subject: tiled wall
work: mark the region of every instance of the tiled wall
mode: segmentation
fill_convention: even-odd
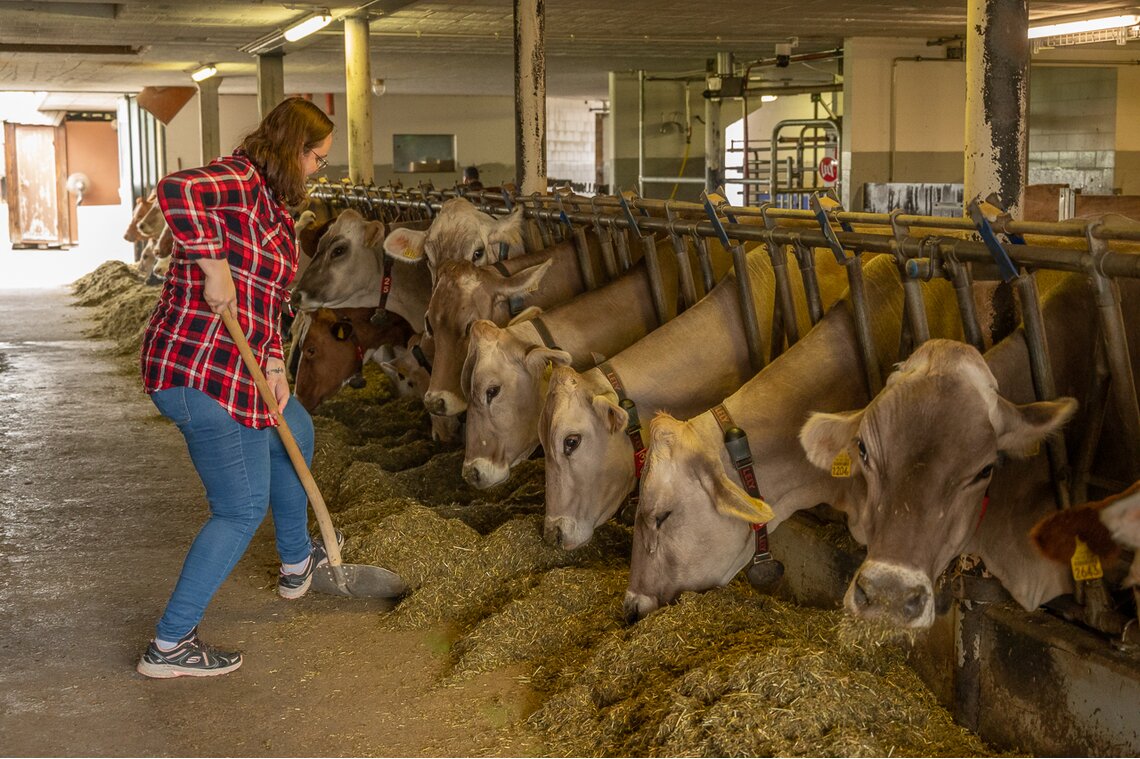
[[[1030,184],[1066,183],[1089,194],[1110,194],[1114,187],[1117,72],[1114,68],[1036,66],[1031,71],[1030,124],[1028,167]]]
[[[581,98],[547,98],[547,175],[552,180],[567,180],[577,183],[589,184],[596,182],[595,167],[596,126],[594,114],[585,100]]]

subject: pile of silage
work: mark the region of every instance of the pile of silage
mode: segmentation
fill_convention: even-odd
[[[550,698],[530,717],[530,723],[562,755],[783,756],[826,755],[871,756],[906,755],[951,756],[989,755],[990,751],[975,735],[956,725],[910,667],[901,646],[845,636],[839,612],[806,609],[757,595],[739,582],[704,594],[685,594],[677,604],[655,613],[630,628],[598,636],[598,644],[584,659],[569,661],[554,684]]]
[[[159,288],[144,284],[134,269],[121,261],[106,261],[94,271],[82,277],[72,285],[76,305],[95,308],[91,316],[97,324],[88,334],[92,337],[109,339],[115,342],[117,353],[124,356],[138,356],[144,331],[158,299]]]

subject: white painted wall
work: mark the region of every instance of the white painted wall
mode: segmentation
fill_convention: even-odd
[[[547,157],[547,174],[549,178],[588,184],[595,182],[595,160],[596,138],[595,114],[590,111],[588,102],[580,98],[548,98],[546,103]]]
[[[893,138],[893,150],[899,152],[960,152],[965,150],[965,63],[959,60],[923,59],[922,61],[906,60],[893,63],[894,94]]]

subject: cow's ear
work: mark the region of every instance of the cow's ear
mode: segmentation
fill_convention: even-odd
[[[366,223],[364,230],[363,244],[370,249],[374,249],[379,246],[385,239],[385,227],[383,223],[379,221],[371,221]]]
[[[494,222],[494,226],[488,236],[489,242],[496,246],[502,243],[507,243],[510,254],[517,254],[524,251],[523,234],[523,207],[519,204],[509,215]],[[493,257],[498,258],[498,250],[493,252]]]
[[[1016,457],[1025,457],[1033,454],[1045,438],[1062,427],[1073,415],[1077,408],[1076,399],[1067,398],[1018,405],[998,396],[995,413],[998,449]]]
[[[417,263],[424,258],[424,243],[427,231],[404,228],[399,228],[392,231],[384,240],[384,250],[386,254],[399,261],[410,263]]]
[[[624,431],[629,419],[627,412],[604,395],[596,395],[592,401],[593,409],[611,435]]]
[[[499,281],[494,287],[495,299],[504,300],[514,295],[520,295],[536,290],[552,264],[553,260],[549,259],[543,263],[529,267]]]
[[[770,506],[762,500],[751,496],[727,477],[722,467],[717,466],[716,471],[702,478],[702,483],[708,492],[717,511],[721,514],[739,519],[752,524],[764,524],[772,520],[775,515]]]
[[[1140,480],[1114,502],[1104,508],[1101,513],[1101,520],[1112,532],[1113,536],[1123,544],[1133,548],[1140,547]]]
[[[570,354],[561,350],[542,347],[536,347],[527,352],[524,360],[528,371],[535,377],[542,376],[547,370],[547,365],[556,366],[566,366],[570,365],[572,358]]]
[[[540,316],[543,312],[542,308],[535,306],[529,306],[509,320],[507,327],[515,324],[530,320]]]
[[[837,414],[827,413],[813,413],[799,433],[800,441],[810,462],[821,469],[830,470],[835,459],[855,435],[864,412],[862,410]]]

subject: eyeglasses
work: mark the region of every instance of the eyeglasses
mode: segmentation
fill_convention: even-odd
[[[309,149],[316,159],[317,163],[317,171],[324,171],[328,166],[328,162],[327,157],[322,156],[316,153],[315,150]]]

